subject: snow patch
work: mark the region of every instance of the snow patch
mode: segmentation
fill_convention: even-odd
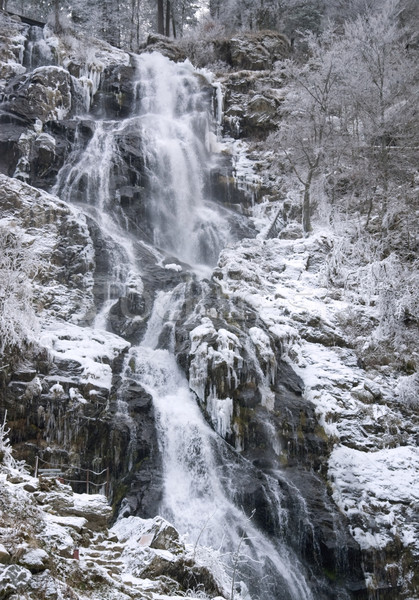
[[[334,500],[349,518],[361,524],[353,527],[353,535],[363,549],[374,548],[384,548],[397,535],[405,546],[415,546],[419,551],[418,536],[418,525],[412,525],[413,516],[419,500],[419,449],[410,446],[380,450],[375,452],[364,452],[341,445],[334,448],[329,461],[329,474],[332,480]],[[370,515],[374,515],[375,530],[371,531]],[[409,517],[410,525],[405,522]]]
[[[110,391],[112,383],[112,370],[111,365],[114,359],[129,349],[130,344],[118,336],[109,332],[94,330],[67,323],[57,321],[44,324],[41,340],[42,345],[50,349],[52,357],[61,360],[74,361],[81,366],[80,381],[82,385],[91,385],[97,389]],[[72,397],[76,397],[74,391]]]

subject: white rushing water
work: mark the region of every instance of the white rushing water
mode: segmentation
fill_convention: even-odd
[[[176,65],[160,54],[142,55],[137,58],[138,83],[137,88],[137,111],[140,116],[140,125],[143,139],[144,161],[149,180],[149,192],[152,199],[151,215],[155,245],[173,253],[178,258],[192,265],[201,263],[215,265],[220,251],[228,239],[228,227],[216,209],[205,199],[203,176],[210,160],[209,146],[210,128],[210,104],[208,94],[212,92],[208,83],[203,90],[202,81],[189,62]]]
[[[228,242],[229,231],[226,221],[205,196],[204,176],[210,162],[209,140],[211,127],[211,88],[189,63],[176,64],[156,53],[136,57],[135,100],[131,116],[123,120],[108,120],[91,122],[93,134],[89,142],[80,143],[59,175],[55,191],[63,199],[75,204],[95,222],[106,244],[111,269],[103,306],[96,319],[96,326],[106,327],[107,313],[113,301],[134,288],[141,293],[142,266],[137,257],[135,240],[119,201],[119,187],[124,164],[117,141],[128,132],[135,132],[145,166],[144,228],[152,232],[154,246],[196,269],[198,265],[215,266],[220,249]],[[163,467],[164,484],[162,505],[157,509],[194,543],[199,542],[222,550],[231,559],[240,550],[240,571],[250,573],[260,584],[260,599],[310,600],[312,596],[295,557],[283,544],[271,542],[233,502],[232,495],[222,486],[215,450],[221,440],[205,421],[185,376],[176,363],[174,352],[174,325],[184,298],[185,288],[181,283],[176,289],[157,293],[142,343],[132,348],[126,359],[123,376],[137,381],[153,398]],[[128,419],[126,407],[121,402],[118,406],[119,414]],[[243,586],[241,598],[250,598]],[[165,348],[159,347],[159,340],[165,338]],[[151,243],[143,237],[141,243]]]
[[[226,555],[226,561],[232,569],[236,554],[240,548],[240,565],[254,577],[266,578],[260,585],[260,598],[266,599],[279,596],[269,596],[274,581],[282,587],[281,600],[307,600],[313,597],[299,569],[298,562],[285,546],[273,544],[253,524],[243,511],[236,506],[222,486],[214,451],[218,441],[217,435],[206,422],[189,387],[187,379],[177,364],[172,348],[164,349],[158,348],[158,342],[162,328],[169,322],[174,322],[182,300],[179,290],[160,294],[156,301],[142,345],[131,349],[127,362],[127,376],[134,378],[152,395],[155,409],[160,450],[163,458],[164,480],[163,497],[159,512],[182,532],[188,534],[190,542],[218,548]],[[243,598],[251,598],[242,586]],[[237,578],[242,577],[242,569],[238,569]],[[270,574],[265,573],[268,563]]]
[[[105,240],[112,268],[104,298],[110,301],[123,295],[129,281],[139,280],[141,273],[135,251],[135,242],[130,231],[130,221],[120,202],[120,188],[130,183],[119,143],[133,134],[138,146],[136,153],[142,154],[143,172],[140,176],[145,190],[140,210],[144,213],[144,222],[134,224],[144,246],[148,244],[192,266],[197,273],[208,274],[208,266],[216,266],[220,251],[227,242],[229,235],[229,225],[204,194],[204,175],[210,163],[209,141],[211,118],[211,89],[209,84],[203,85],[203,77],[197,74],[190,63],[175,64],[157,52],[136,57],[136,78],[134,84],[134,100],[130,117],[122,120],[104,120],[88,121],[93,134],[86,145],[81,134],[76,133],[75,148],[60,172],[53,192],[66,201],[77,205],[79,209],[96,222]],[[97,321],[100,326],[107,322],[103,310]]]

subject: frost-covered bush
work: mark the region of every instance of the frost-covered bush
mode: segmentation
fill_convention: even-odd
[[[328,282],[344,288],[349,292],[355,291],[360,299],[364,304],[377,306],[381,330],[383,335],[393,335],[401,325],[419,324],[419,261],[407,261],[400,257],[397,252],[392,252],[387,256],[383,256],[383,241],[361,231],[349,233],[339,231],[325,265],[325,274]]]
[[[3,422],[0,426],[0,463],[4,463],[7,466],[14,466],[14,460],[11,453],[12,451],[10,444],[9,438],[8,437],[9,429],[6,428],[6,414]]]
[[[184,37],[178,41],[179,46],[184,49],[185,53],[196,67],[211,67],[213,71],[222,70],[229,70],[228,65],[220,60],[216,47],[216,44],[221,42],[226,36],[225,26],[218,21],[210,19],[206,19],[196,27],[187,31]]]
[[[37,271],[39,264],[30,247],[23,243],[23,235],[18,231],[14,231],[4,223],[0,223],[0,364],[19,356],[34,342],[34,334],[37,328],[37,321],[33,307],[33,290],[32,281]]]
[[[10,431],[6,424],[7,414],[6,410],[3,421],[0,425],[0,465],[4,466],[8,469],[15,469],[22,472],[25,472],[25,465],[24,461],[17,461],[13,458],[12,453],[12,447],[8,436]]]
[[[413,409],[417,409],[419,406],[419,373],[415,373],[409,376],[401,377],[396,387],[396,391],[402,403],[412,408]]]

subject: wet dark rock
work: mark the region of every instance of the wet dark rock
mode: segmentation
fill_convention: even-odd
[[[3,106],[3,111],[8,111],[24,119],[29,123],[34,122],[38,119],[44,122],[51,120],[57,120],[70,114],[72,106],[73,83],[70,74],[62,67],[40,67],[30,74],[19,77],[9,84],[5,91],[7,100]]]
[[[92,108],[93,112],[98,116],[106,115],[109,118],[124,118],[132,114],[135,96],[135,87],[133,84],[133,78],[135,74],[135,67],[127,65],[111,65],[105,69],[101,77],[101,84],[99,89],[95,96]]]
[[[149,410],[152,406],[152,396],[145,391],[142,386],[137,383],[133,381],[129,383],[126,389],[124,396],[126,402],[128,402],[129,407],[129,411],[135,413],[141,413]]]
[[[216,202],[233,210],[239,214],[247,214],[247,210],[253,205],[254,201],[259,199],[257,187],[248,189],[244,186],[240,187],[235,176],[234,170],[230,156],[218,155],[216,166],[211,169],[207,186],[209,195]],[[245,237],[254,237],[251,235],[247,236],[238,234],[238,239]],[[249,223],[245,224],[249,229]]]
[[[18,161],[19,155],[17,144],[20,137],[26,130],[26,126],[10,123],[1,123],[0,132],[0,172],[11,177],[15,170]]]

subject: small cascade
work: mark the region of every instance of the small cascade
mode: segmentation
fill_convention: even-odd
[[[140,295],[142,291],[142,283],[135,254],[134,240],[127,230],[126,218],[117,202],[113,177],[116,167],[121,161],[115,139],[118,132],[125,127],[125,123],[96,121],[92,122],[93,136],[84,149],[80,140],[76,140],[75,148],[67,163],[60,172],[53,192],[66,201],[75,205],[85,214],[95,221],[106,243],[106,252],[109,257],[109,274],[103,284],[102,296],[105,304],[98,313],[95,323],[95,327],[106,327],[107,314],[115,300],[127,295],[128,291],[133,289]]]
[[[50,65],[55,63],[54,57],[50,47],[46,41],[44,36],[44,32],[42,28],[37,26],[30,27],[23,58],[23,65],[30,71],[37,67]]]

